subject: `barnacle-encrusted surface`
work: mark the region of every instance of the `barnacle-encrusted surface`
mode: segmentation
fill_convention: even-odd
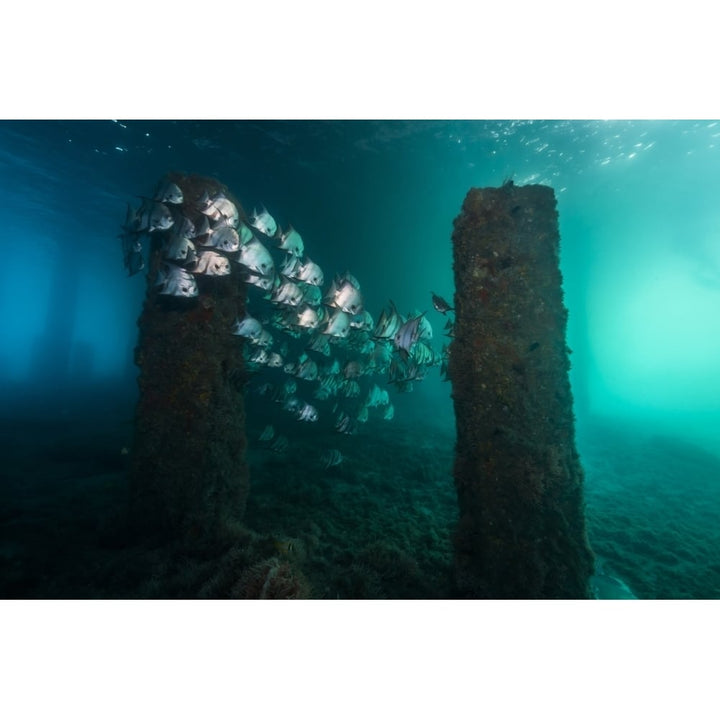
[[[555,197],[551,188],[541,185],[518,187],[509,182],[498,188],[471,189],[453,226],[456,324],[449,365],[457,425],[457,443],[454,473],[461,516],[455,538],[456,578],[460,595],[470,597],[588,598],[593,562],[586,536],[583,500],[583,474],[575,444],[568,352],[565,340],[567,312],[564,306],[558,256],[559,238]]]
[[[230,330],[236,317],[244,311],[245,287],[232,276],[199,279],[199,296],[192,299],[160,295],[155,285],[157,270],[161,262],[159,243],[151,248],[146,300],[138,323],[140,331],[135,360],[140,369],[136,426],[129,473],[133,521],[145,531],[157,530],[191,543],[223,533],[225,526],[243,518],[249,483],[246,459],[245,409],[242,388],[244,361]],[[227,189],[212,179],[193,176],[171,175],[170,179],[180,186],[186,199],[197,200],[205,191],[211,196],[221,191],[235,203],[243,217],[241,206]]]

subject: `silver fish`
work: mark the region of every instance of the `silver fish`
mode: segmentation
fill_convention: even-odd
[[[360,291],[360,284],[356,277],[346,270],[345,272],[340,278],[338,285],[342,285],[343,281],[346,281],[350,283],[356,288]]]
[[[270,442],[275,435],[275,431],[272,425],[268,424],[264,429],[260,436],[259,435],[259,440],[263,442]]]
[[[294,394],[287,397],[283,405],[283,409],[289,412],[297,414],[300,413],[306,402],[302,400]]]
[[[320,380],[320,384],[315,390],[313,394],[314,397],[319,400],[327,400],[328,398],[336,395],[339,388],[339,382],[336,376],[325,376]]]
[[[195,233],[194,237],[201,237],[206,235],[211,232],[210,224],[208,218],[204,215],[196,220],[195,225]]]
[[[199,252],[196,264],[190,271],[195,274],[203,274],[211,276],[223,276],[228,275],[232,272],[228,258],[211,250]]]
[[[337,358],[335,358],[332,363],[329,367],[325,369],[326,375],[340,375],[340,366],[339,362]]]
[[[194,223],[186,216],[178,214],[170,235],[173,240],[177,238],[192,239],[197,236],[197,234]]]
[[[388,405],[384,413],[383,418],[385,420],[389,420],[393,419],[394,415],[394,407],[392,404],[388,404]]]
[[[299,280],[302,267],[302,263],[300,259],[294,255],[288,253],[280,268],[280,273],[284,276],[292,279]]]
[[[317,379],[318,375],[318,369],[317,365],[313,360],[308,358],[303,361],[296,369],[295,376],[299,379],[313,381]]]
[[[386,372],[392,360],[392,345],[385,342],[376,342],[371,358],[371,363],[375,366],[377,371],[382,372]]]
[[[184,269],[176,265],[164,263],[158,273],[158,278],[155,284],[162,286],[158,293],[169,295],[192,298],[198,296],[198,288],[195,278]]]
[[[301,409],[298,414],[298,420],[302,421],[315,422],[318,420],[319,414],[317,409],[313,406],[306,402]]]
[[[343,462],[344,458],[340,451],[336,449],[329,449],[322,454],[320,458],[320,462],[324,469],[328,469],[331,467],[337,466]]]
[[[270,291],[274,289],[276,277],[273,271],[270,275],[265,275],[252,271],[248,271],[243,278],[246,283],[253,285],[265,291]]]
[[[273,293],[271,299],[274,302],[281,304],[289,305],[296,308],[303,301],[303,290],[293,282],[288,280],[278,287]]]
[[[242,320],[236,319],[232,329],[232,334],[250,338],[255,338],[259,337],[263,330],[261,323],[256,319],[246,313],[245,317]]]
[[[331,397],[331,393],[326,388],[322,386],[318,386],[313,392],[313,398],[321,401],[325,401]]]
[[[337,431],[346,434],[353,434],[357,428],[357,423],[348,414],[343,411],[341,411],[336,418],[335,427]]]
[[[152,201],[147,197],[137,211],[129,207],[122,243],[126,266],[131,273],[143,268],[141,234],[158,232],[162,240],[151,244],[154,252],[159,246],[167,262],[158,273],[158,292],[192,297],[198,294],[197,283],[212,283],[191,274],[225,274],[231,270],[230,258],[237,261],[238,280],[260,287],[260,291],[249,291],[255,308],[254,294],[261,296],[263,323],[247,314],[233,323],[231,332],[248,340],[241,343],[241,353],[251,369],[265,378],[272,373],[291,379],[286,383],[266,384],[265,399],[278,402],[300,422],[317,422],[319,409],[310,404],[314,399],[334,406],[330,415],[338,432],[355,433],[360,424],[377,417],[393,418],[394,410],[383,381],[393,384],[398,392],[410,392],[432,367],[448,363],[445,355],[434,352],[431,343],[433,333],[428,314],[415,311],[407,318],[399,313],[392,302],[376,322],[364,308],[364,298],[358,280],[348,272],[336,275],[328,293],[323,292],[324,273],[321,267],[306,256],[303,238],[291,225],[282,230],[263,206],[241,222],[239,208],[220,192],[211,198],[206,192],[200,202],[182,200],[168,183],[159,185]],[[264,446],[286,450],[287,439],[266,428],[260,438]],[[434,308],[444,314],[453,310],[443,299],[431,292]],[[328,468],[342,461],[342,453],[328,452],[321,462]],[[309,402],[296,396],[297,385],[305,387]],[[278,352],[271,352],[272,341],[281,346]],[[282,257],[276,272],[274,258]]]
[[[303,282],[316,286],[322,286],[324,279],[324,275],[320,266],[313,262],[308,258],[306,263],[300,267],[299,272],[298,279]]]
[[[427,365],[435,362],[435,354],[430,346],[421,340],[419,339],[411,348],[409,354],[413,361],[419,365]]]
[[[374,355],[375,352],[376,342],[368,337],[357,349],[361,355]],[[352,328],[352,322],[351,325]]]
[[[317,334],[307,346],[308,350],[309,349],[322,354],[328,357],[331,355],[331,351],[327,335],[321,334]]]
[[[271,333],[267,329],[263,328],[260,334],[255,337],[251,338],[252,344],[267,348],[271,347],[273,345],[274,339]]]
[[[280,235],[281,242],[279,247],[284,250],[297,257],[302,257],[304,250],[304,244],[302,238],[298,232],[290,225],[288,230]]]
[[[254,209],[250,219],[250,224],[268,237],[274,237],[277,231],[277,224],[273,217],[268,212],[261,204],[261,210],[259,213]]]
[[[147,199],[143,199],[141,206],[137,210],[133,210],[129,204],[128,205],[124,230],[131,232],[153,232],[158,230],[163,231],[168,229],[173,225],[174,221],[171,212],[164,204]]]
[[[314,307],[319,307],[322,302],[322,291],[320,287],[312,285],[306,284],[304,288],[304,302]]]
[[[339,285],[335,284],[335,289],[330,300],[327,304],[351,315],[355,315],[359,313],[363,310],[363,301],[362,294],[359,289],[346,277]]]
[[[190,240],[182,238],[177,238],[168,245],[164,254],[165,258],[187,263],[194,263],[197,259],[197,253],[194,245]]]
[[[351,320],[351,327],[363,331],[372,331],[374,326],[374,322],[371,315],[367,310],[364,310]]]
[[[421,321],[425,313],[421,315],[410,319],[403,323],[397,331],[393,339],[394,347],[406,356],[409,354],[411,346],[419,339],[419,329]]]
[[[433,330],[429,320],[428,320],[426,315],[422,312],[420,322],[418,328],[418,340],[431,340],[433,336]]]
[[[350,316],[346,313],[339,309],[334,314],[330,319],[326,328],[322,332],[327,335],[344,338],[348,335],[350,328]]]
[[[195,231],[193,223],[187,217],[182,217],[182,219],[175,223],[170,237],[164,251],[165,258],[185,262],[194,262],[197,258],[195,247],[190,238],[194,237]]]
[[[240,239],[236,230],[229,226],[220,226],[213,230],[208,235],[206,239],[202,244],[206,247],[213,247],[224,252],[231,253],[236,252],[240,246]]]
[[[345,379],[351,379],[360,377],[363,373],[363,369],[360,363],[356,360],[348,360],[345,364],[342,370],[342,374]]]
[[[376,339],[388,339],[394,337],[403,322],[394,304],[391,299],[390,304],[390,312],[388,313],[383,309],[377,323],[373,334]]]
[[[219,222],[225,225],[235,227],[239,221],[238,211],[235,205],[222,193],[218,193],[215,197],[209,199],[205,194],[201,200],[199,208],[202,213],[207,216],[214,222]]]
[[[387,390],[379,388],[379,386],[375,384],[369,392],[364,404],[368,407],[372,407],[385,406],[389,404],[389,395]]]
[[[174,220],[168,208],[164,205],[156,203],[150,214],[150,223],[148,228],[148,232],[153,232],[157,230],[163,231],[172,227]]]
[[[131,276],[141,271],[144,267],[144,261],[142,253],[142,245],[137,234],[130,232],[126,232],[119,235],[122,241],[122,245],[124,261],[124,266],[128,271],[128,275]]]
[[[291,329],[293,314],[292,310],[285,308],[282,309],[279,309],[272,313],[271,318],[271,323],[273,328],[277,328],[282,330],[289,334],[293,334]]]
[[[279,453],[283,453],[287,450],[289,443],[287,438],[282,435],[278,435],[272,443],[270,449],[274,452]]]
[[[222,195],[213,201],[214,208],[218,211],[219,215],[216,219],[217,227],[223,226],[235,228],[239,225],[239,213],[237,208],[234,203]]]
[[[158,185],[154,194],[153,199],[160,203],[182,204],[184,199],[182,191],[178,185],[168,180],[162,180]]]
[[[270,254],[266,247],[258,239],[254,239],[240,246],[237,261],[251,270],[266,276],[274,272],[274,263]]]
[[[427,369],[413,361],[408,354],[405,359],[409,361],[401,365],[396,359],[392,361],[388,370],[388,382],[395,384],[397,389],[401,392],[408,392],[412,391],[412,381],[419,381],[425,378]]]
[[[302,311],[297,313],[295,325],[305,328],[314,329],[318,327],[320,321],[316,310],[311,307],[305,307]]]
[[[265,365],[268,361],[269,357],[268,353],[266,349],[262,347],[259,347],[252,351],[247,353],[247,358],[249,362],[261,365]]]

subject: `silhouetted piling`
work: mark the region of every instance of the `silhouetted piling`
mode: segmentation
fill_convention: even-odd
[[[32,376],[48,387],[53,387],[55,399],[62,391],[66,391],[70,373],[71,358],[77,317],[78,291],[80,284],[80,272],[78,263],[70,252],[59,253],[55,266],[48,301],[44,333],[35,341]]]
[[[155,284],[161,259],[158,246],[151,249],[146,299],[138,324],[140,332],[135,357],[139,370],[139,396],[129,474],[132,524],[142,532],[158,532],[174,540],[190,543],[215,541],[243,518],[248,490],[244,404],[242,390],[245,369],[239,338],[230,333],[235,319],[244,315],[245,287],[235,273],[222,277],[198,276],[199,296],[191,299],[160,295]],[[186,201],[198,199],[206,189],[210,196],[221,190],[238,206],[241,219],[248,221],[241,207],[225,187],[208,178],[171,176],[183,191]]]
[[[553,189],[540,185],[517,187],[510,182],[499,188],[471,189],[453,226],[456,322],[449,363],[457,427],[457,442],[454,472],[460,515],[455,538],[456,583],[460,596],[484,598],[589,598],[589,579],[594,568],[585,528],[582,470],[576,450],[568,353],[565,337],[567,314],[564,304],[558,253],[559,241],[557,212]]]

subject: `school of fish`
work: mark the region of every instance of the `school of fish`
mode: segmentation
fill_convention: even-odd
[[[128,208],[121,235],[124,263],[130,276],[145,268],[142,238],[160,237],[163,262],[155,282],[159,294],[191,299],[198,296],[197,274],[213,277],[235,274],[249,286],[246,312],[227,331],[243,339],[238,348],[255,375],[250,390],[274,401],[299,422],[316,423],[322,415],[327,415],[338,433],[352,434],[374,414],[387,421],[395,416],[387,386],[398,392],[408,392],[436,365],[445,373],[449,348],[438,351],[432,347],[433,330],[425,312],[400,313],[391,300],[376,321],[367,309],[359,281],[351,273],[336,274],[325,290],[325,272],[306,254],[303,238],[291,224],[283,231],[265,207],[254,209],[247,225],[241,219],[237,208],[222,192],[211,196],[206,192],[195,202],[186,201],[180,186],[166,179],[160,182],[151,198],[143,198],[139,209]],[[274,450],[282,453],[288,442],[269,426],[260,438]],[[320,460],[326,468],[341,463],[343,457],[336,449]],[[434,309],[443,314],[453,310],[446,301],[431,292]],[[452,337],[452,323],[448,320],[447,335]]]

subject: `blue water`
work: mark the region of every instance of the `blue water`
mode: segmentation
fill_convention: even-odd
[[[720,354],[720,121],[112,121],[0,121],[0,193],[4,273],[0,289],[0,387],[8,473],[17,510],[5,512],[2,562],[16,574],[12,593],[67,596],[80,591],[59,579],[49,590],[30,578],[23,552],[38,498],[52,479],[58,507],[73,503],[72,478],[121,476],[121,451],[129,442],[136,391],[133,351],[145,288],[144,274],[126,277],[118,235],[127,203],[148,192],[168,170],[215,176],[250,210],[264,204],[283,227],[290,223],[302,233],[308,255],[322,266],[327,277],[347,270],[357,277],[374,318],[391,298],[403,312],[426,311],[439,338],[446,320],[430,307],[431,290],[453,302],[451,227],[469,187],[498,186],[504,181],[550,184],[557,196],[578,442],[584,463],[591,543],[607,569],[638,597],[720,597],[720,566],[705,552],[720,517],[720,376],[717,371]],[[320,510],[312,528],[296,526],[269,479],[288,466],[328,484],[306,457],[279,460],[251,443],[256,482],[247,513],[255,531],[300,538],[305,546],[320,546],[323,563],[333,565],[316,594],[328,597],[429,593],[431,574],[444,574],[454,513],[451,467],[454,424],[449,384],[434,370],[409,395],[398,398],[394,422],[368,426],[364,440],[345,441],[341,480],[350,488],[362,477],[369,523],[360,542],[339,520],[333,525]],[[415,563],[405,585],[374,568],[363,576],[376,538],[393,536],[393,552]],[[407,465],[415,447],[438,465],[438,477],[427,478],[423,491],[410,486],[417,464]],[[434,536],[420,538],[417,527],[402,528],[402,516],[435,518]],[[378,484],[381,471],[391,475],[395,462],[399,474],[395,490]],[[71,429],[95,427],[89,452]],[[362,466],[368,447],[384,455],[383,465]],[[267,421],[261,407],[247,422],[258,435]],[[417,441],[393,454],[392,447],[416,427]],[[396,514],[382,515],[378,498],[389,498]],[[323,437],[314,449],[310,438],[303,447],[319,454],[330,441]],[[336,482],[317,498],[345,490]],[[322,575],[319,560],[309,574]],[[133,579],[146,595],[153,589]]]

